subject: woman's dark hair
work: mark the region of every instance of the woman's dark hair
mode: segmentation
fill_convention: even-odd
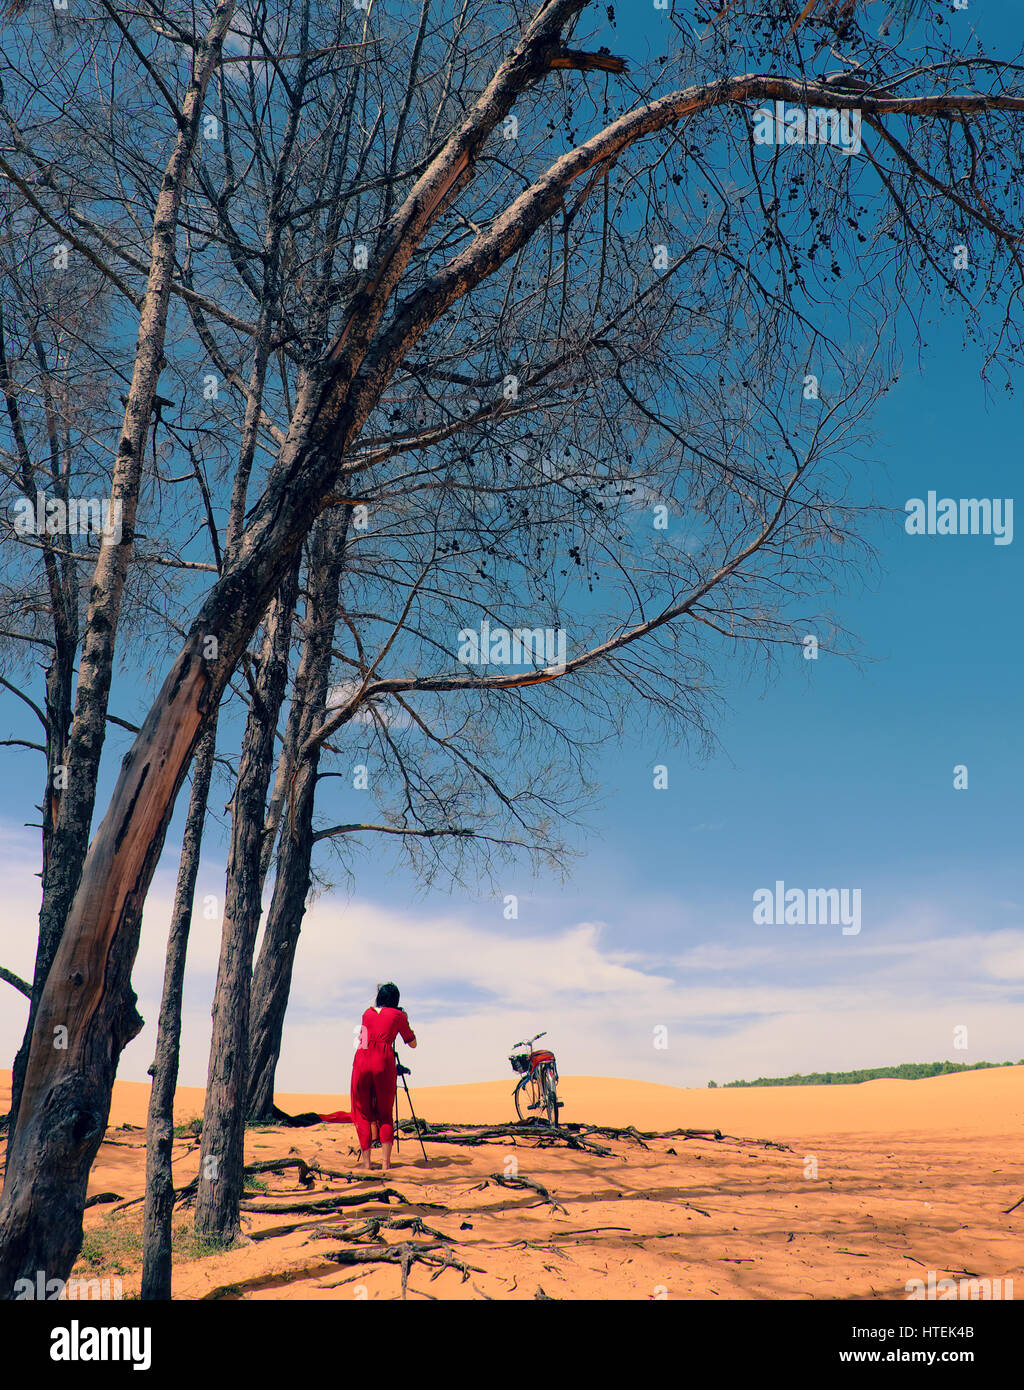
[[[379,984],[375,1003],[377,1007],[386,1007],[397,1008],[400,1000],[400,992],[397,986],[392,982]]]

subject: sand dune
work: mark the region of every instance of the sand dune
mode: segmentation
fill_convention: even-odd
[[[345,1241],[310,1238],[317,1223],[359,1225],[367,1214],[415,1216],[446,1237],[469,1273],[412,1266],[409,1298],[906,1298],[908,1279],[928,1276],[1013,1278],[1024,1296],[1024,1207],[1005,1213],[1024,1193],[1024,1167],[1019,1142],[1024,1113],[1024,1067],[1009,1067],[915,1081],[876,1081],[854,1086],[689,1090],[611,1078],[563,1078],[564,1121],[646,1130],[721,1129],[724,1139],[652,1139],[645,1149],[633,1141],[593,1137],[608,1154],[583,1153],[518,1137],[469,1148],[429,1144],[427,1167],[413,1142],[403,1139],[391,1182],[403,1199],[332,1215],[246,1214],[247,1236],[291,1223],[302,1229],[176,1265],[175,1297],[198,1298],[224,1287],[245,1298],[398,1298],[401,1271],[387,1264],[340,1268],[323,1257]],[[144,1191],[144,1133],[145,1120],[148,1085],[117,1082],[107,1137],[93,1171],[89,1193],[115,1191],[128,1200]],[[247,1133],[248,1161],[300,1154],[308,1163],[343,1171],[352,1163],[354,1134],[349,1126],[320,1125],[304,1130],[273,1128]],[[418,1113],[430,1122],[486,1123],[512,1120],[511,1080],[414,1090]],[[302,1188],[291,1171],[271,1176],[258,1201],[277,1208],[353,1190],[352,1184],[325,1176]],[[112,1227],[137,1228],[139,1206],[113,1216],[108,1205],[86,1211],[86,1232],[109,1236]],[[98,1274],[120,1274],[126,1295],[138,1287],[138,1260],[125,1239]],[[278,1095],[278,1105],[292,1113],[345,1108],[348,1095]],[[191,1139],[176,1142],[175,1177],[181,1186],[197,1172],[198,1148]],[[178,1122],[202,1114],[202,1089],[181,1087],[175,1102]],[[527,1177],[547,1190],[558,1208],[532,1189],[501,1186],[493,1175]],[[9,1073],[0,1073],[0,1114],[9,1098]],[[409,1232],[384,1230],[379,1237],[394,1244]]]
[[[714,1128],[790,1139],[812,1133],[882,1133],[913,1131],[973,1134],[1020,1134],[1024,1125],[1024,1067],[1003,1067],[912,1081],[881,1080],[852,1085],[691,1090],[618,1078],[561,1077],[559,1090],[565,1101],[564,1119],[661,1131],[675,1127]],[[490,1123],[516,1119],[511,1099],[513,1079],[466,1085],[413,1088],[414,1105],[424,1118],[466,1123]],[[110,1116],[110,1125],[145,1125],[149,1094],[148,1083],[116,1082]],[[276,1103],[289,1113],[333,1111],[348,1108],[348,1093],[279,1093]],[[175,1118],[178,1124],[202,1114],[204,1089],[181,1086],[176,1093]],[[9,1105],[11,1073],[0,1070],[0,1114]]]

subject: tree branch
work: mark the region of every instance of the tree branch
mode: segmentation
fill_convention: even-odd
[[[32,991],[31,986],[24,980],[13,972],[0,965],[0,978],[10,984],[23,995],[27,998],[31,1000]]]

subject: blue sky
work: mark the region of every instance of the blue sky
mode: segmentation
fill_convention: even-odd
[[[1007,396],[987,403],[975,368],[951,333],[934,345],[925,374],[906,377],[878,413],[877,467],[862,491],[898,513],[873,525],[878,572],[852,575],[838,614],[861,640],[861,667],[823,653],[816,664],[795,653],[766,690],[759,682],[729,684],[718,753],[704,763],[630,731],[600,758],[604,793],[568,882],[511,871],[495,893],[421,892],[386,845],[374,844],[359,858],[353,892],[327,894],[311,908],[300,949],[279,1089],[346,1090],[351,1025],[377,978],[398,978],[424,1041],[416,1060],[420,1084],[501,1078],[507,1049],[521,1034],[547,1028],[567,1074],[611,1074],[681,1084],[910,1060],[1016,1060],[1024,973],[1024,890],[1021,885],[1020,542],[998,547],[985,536],[907,537],[901,519],[906,499],[928,493],[1012,498],[1019,466],[1020,403]],[[0,797],[0,851],[7,885],[2,961],[28,973],[35,897],[34,834],[20,830],[32,755],[8,753]],[[830,926],[756,927],[751,895],[779,879],[791,886],[861,887],[862,927],[855,937]],[[163,946],[176,865],[173,830],[147,908],[136,983],[147,1028],[124,1054],[120,1075],[141,1081],[152,1055]],[[182,1081],[202,1085],[219,924],[197,916],[187,997]],[[214,828],[204,863],[199,896],[223,892],[224,837]],[[0,1046],[12,1053],[22,1024],[21,1001],[5,991]],[[503,893],[519,896],[518,920],[503,918]],[[656,762],[669,767],[668,789],[651,786]],[[953,790],[954,765],[968,766],[968,789]],[[954,1048],[954,1028],[967,1026],[968,1048]],[[668,1047],[653,1047],[658,1025],[668,1029]]]
[[[346,1092],[352,1028],[377,979],[396,978],[421,1037],[415,1076],[420,1085],[508,1077],[507,1047],[525,1033],[547,1029],[565,1074],[609,1074],[690,1086],[760,1075],[944,1058],[995,1061],[1022,1056],[1020,1026],[1024,973],[1020,687],[1024,670],[1020,632],[1023,538],[999,547],[987,536],[910,537],[903,530],[904,506],[914,496],[1013,498],[1018,490],[1022,430],[1021,399],[985,391],[956,319],[940,317],[928,337],[924,372],[908,370],[875,415],[874,467],[854,482],[855,499],[893,509],[867,527],[879,559],[872,571],[850,570],[835,610],[862,645],[859,666],[824,653],[816,663],[791,653],[767,688],[758,678],[726,680],[717,754],[702,762],[631,727],[598,760],[603,802],[593,810],[568,882],[509,871],[495,892],[421,891],[387,844],[372,843],[358,860],[353,890],[326,894],[311,908],[299,954],[278,1089]],[[38,755],[4,749],[0,784],[0,868],[6,888],[0,914],[0,963],[29,975],[37,901],[37,834],[21,828],[37,795]],[[135,982],[147,1027],[123,1055],[120,1076],[142,1081],[151,1058],[181,816],[180,806],[147,908]],[[837,926],[754,926],[751,895],[781,879],[789,886],[861,888],[862,931],[845,937]],[[196,916],[181,1081],[203,1085],[219,922]],[[20,997],[0,983],[0,1062],[8,1066],[24,1025]],[[224,836],[216,827],[208,840],[198,897],[223,893]],[[0,691],[1,735],[29,728],[14,698]],[[115,730],[109,740],[101,806],[129,738]],[[668,765],[669,788],[652,788],[653,765]],[[503,917],[503,893],[519,897],[518,919]],[[968,789],[953,790],[956,764],[968,766]],[[954,1047],[954,1029],[966,1027],[968,1047]]]

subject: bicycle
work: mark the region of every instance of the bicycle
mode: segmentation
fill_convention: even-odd
[[[509,1058],[513,1071],[522,1074],[513,1093],[517,1113],[522,1122],[532,1118],[530,1112],[543,1110],[550,1125],[559,1124],[559,1110],[565,1104],[557,1099],[558,1074],[555,1054],[548,1050],[533,1050],[532,1044],[547,1034],[542,1032],[529,1039],[514,1044],[514,1049],[525,1048],[525,1052],[514,1052]]]

